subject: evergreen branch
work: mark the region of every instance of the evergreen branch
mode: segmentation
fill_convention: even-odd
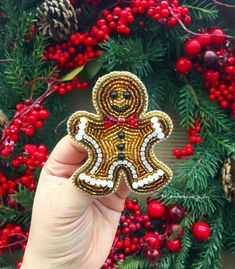
[[[190,191],[193,189],[195,193],[206,191],[208,184],[208,180],[214,178],[220,166],[221,162],[221,158],[220,154],[208,149],[205,150],[206,146],[203,145],[197,149],[193,156],[186,161],[180,163],[175,166],[175,171],[176,175],[174,181],[180,184],[186,191]]]
[[[213,215],[211,220],[209,224],[210,224],[211,232],[210,238],[205,242],[204,242],[202,246],[201,242],[197,244],[196,250],[198,254],[195,260],[192,264],[192,269],[216,269],[221,268],[221,259],[222,239],[222,235],[224,227],[223,228],[222,215],[222,211],[220,211]]]
[[[213,214],[217,209],[217,207],[222,207],[224,203],[224,197],[221,192],[221,189],[216,186],[212,185],[208,186],[208,191],[195,193],[181,190],[174,186],[174,187],[170,184],[162,189],[159,193],[154,196],[157,199],[161,199],[166,205],[170,205],[174,203],[180,203],[186,208],[188,212],[193,212],[193,217],[198,218],[206,212]]]
[[[26,210],[27,211],[31,212],[33,204],[35,193],[35,191],[32,191],[27,188],[26,188],[21,185],[19,187],[19,192],[15,193],[11,195],[17,202],[23,206]]]
[[[232,154],[233,150],[232,139],[233,128],[234,128],[233,124],[226,114],[222,110],[219,106],[213,103],[202,96],[200,96],[200,107],[198,108],[198,112],[200,115],[201,121],[202,131],[205,135],[205,139],[211,144],[211,147],[221,152],[222,155]]]
[[[235,254],[235,231],[225,231],[224,238],[224,246],[226,250],[233,254]]]
[[[185,265],[187,260],[189,256],[189,252],[192,245],[191,236],[191,228],[192,222],[188,222],[187,226],[185,227],[184,228],[184,233],[181,239],[182,245],[179,253],[177,256],[175,266],[178,269],[185,269],[186,267]]]
[[[122,262],[118,263],[118,268],[123,269],[150,269],[151,267],[150,263],[145,260],[144,258],[138,257],[128,257]]]
[[[2,226],[9,222],[23,223],[25,225],[29,225],[31,217],[31,212],[22,211],[12,208],[1,205],[0,206],[0,218],[1,224]]]
[[[156,268],[161,269],[172,269],[176,267],[174,267],[175,261],[175,255],[173,254],[170,254],[166,255],[162,257],[161,258],[158,264],[158,267]]]
[[[103,65],[106,70],[109,71],[116,69],[125,70],[131,71],[139,76],[147,76],[153,72],[152,63],[163,61],[163,58],[166,52],[165,48],[162,42],[158,40],[154,40],[153,38],[147,38],[146,40],[140,37],[129,38],[117,37],[116,39],[110,38],[105,42],[101,46],[104,52],[102,56]]]
[[[217,18],[218,18],[218,10],[216,6],[211,2],[207,3],[209,2],[206,0],[202,1],[200,0],[190,1],[186,0],[185,2],[184,0],[184,5],[188,7],[190,10],[190,14],[197,20],[204,20],[204,19],[208,20],[213,21]]]
[[[179,113],[181,117],[181,121],[180,124],[184,127],[188,129],[193,123],[195,119],[194,113],[195,115],[195,110],[196,106],[199,106],[199,103],[195,92],[191,85],[187,84],[180,90],[179,100],[177,106],[178,104],[178,107]]]

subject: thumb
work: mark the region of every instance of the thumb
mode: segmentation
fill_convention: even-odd
[[[61,139],[52,152],[43,169],[40,177],[37,192],[41,194],[36,194],[36,196],[43,196],[45,197],[49,195],[53,196],[53,207],[60,212],[65,211],[66,217],[69,214],[77,217],[85,211],[94,199],[92,196],[76,188],[73,184],[71,177],[76,170],[86,161],[88,156],[87,152],[84,148],[74,141],[68,136],[66,136],[62,139]]]

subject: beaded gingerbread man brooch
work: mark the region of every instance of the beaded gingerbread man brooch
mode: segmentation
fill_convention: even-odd
[[[153,145],[158,142],[165,140],[172,132],[173,126],[171,119],[168,115],[160,111],[153,111],[146,113],[148,102],[148,97],[146,89],[142,82],[134,75],[128,72],[111,72],[98,80],[93,90],[93,103],[97,112],[97,115],[83,111],[76,111],[70,118],[68,122],[68,132],[71,138],[88,149],[88,160],[73,174],[73,181],[76,187],[93,195],[98,196],[103,196],[115,192],[119,184],[121,176],[123,177],[130,188],[133,192],[141,193],[153,192],[161,188],[171,180],[173,174],[170,168],[156,158],[153,152]]]

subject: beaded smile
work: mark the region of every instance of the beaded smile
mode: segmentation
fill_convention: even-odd
[[[74,173],[73,178],[74,185],[80,189],[96,196],[103,196],[115,192],[119,184],[121,177],[123,177],[130,188],[134,192],[140,193],[155,192],[169,182],[172,177],[172,172],[170,168],[157,159],[153,151],[153,145],[166,139],[172,131],[173,125],[171,120],[168,115],[160,111],[153,111],[146,113],[148,102],[147,92],[142,82],[134,75],[128,72],[111,72],[98,80],[93,90],[93,103],[97,111],[97,115],[83,111],[76,111],[70,118],[68,122],[68,132],[71,138],[86,148],[87,148],[89,155],[87,162]]]

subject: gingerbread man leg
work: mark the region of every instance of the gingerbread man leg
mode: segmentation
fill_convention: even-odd
[[[114,192],[117,186],[118,182],[116,180],[116,184],[114,184],[114,181],[107,177],[105,177],[101,174],[97,173],[92,173],[92,171],[87,170],[87,166],[82,167],[77,171],[73,177],[73,181],[76,186],[80,189],[85,191],[93,195],[98,196],[103,196],[111,193]]]

